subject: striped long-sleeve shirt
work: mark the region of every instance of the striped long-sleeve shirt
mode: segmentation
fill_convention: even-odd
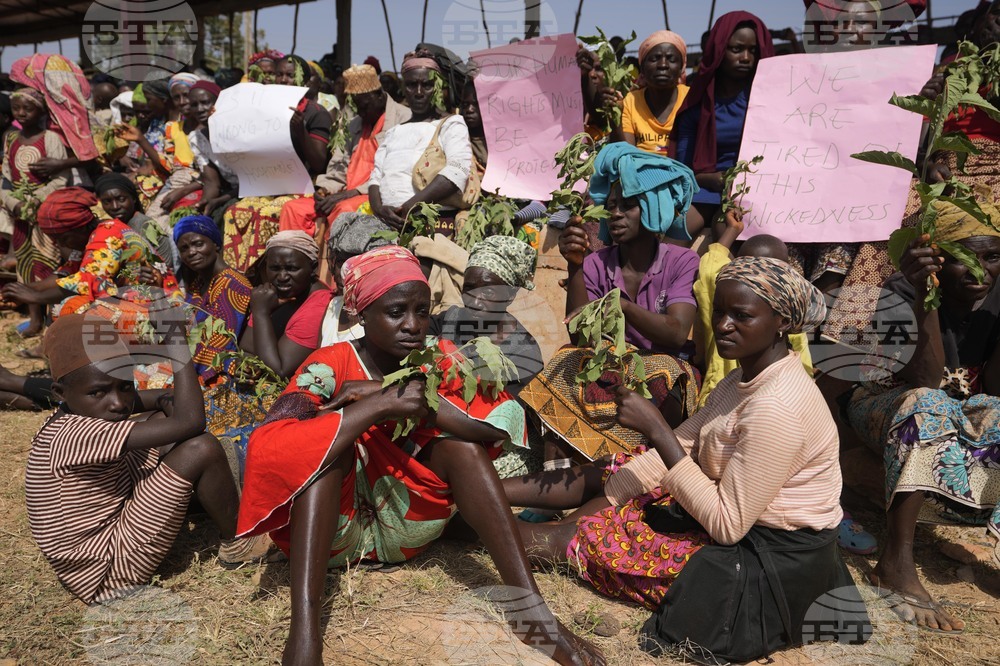
[[[836,426],[822,395],[802,367],[798,354],[790,353],[749,382],[742,382],[742,370],[735,370],[718,384],[705,407],[676,429],[675,435],[689,454],[667,471],[658,453],[652,449],[624,466],[631,468],[616,481],[619,471],[609,479],[606,493],[611,501],[621,501],[627,495],[650,489],[642,480],[659,479],[659,483],[700,523],[717,543],[734,544],[755,525],[788,530],[837,528],[843,516],[840,501],[842,478],[839,462],[839,439]]]
[[[41,427],[33,441],[26,470],[25,491],[30,531],[62,584],[85,602],[104,600],[118,591],[147,582],[168,551],[180,527],[192,489],[190,484],[164,465],[159,465],[156,449],[124,451],[124,446],[135,423],[131,421],[114,422],[58,412]]]

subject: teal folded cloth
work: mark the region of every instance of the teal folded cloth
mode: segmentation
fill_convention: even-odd
[[[682,163],[668,157],[643,151],[625,142],[617,142],[605,145],[598,154],[595,163],[595,172],[590,181],[590,193],[595,203],[605,205],[613,184],[620,183],[623,196],[627,198],[637,197],[640,201],[643,226],[650,231],[681,240],[691,240],[686,223],[686,216],[693,197],[699,190],[693,171]],[[606,223],[602,223],[599,238],[610,245],[611,239]]]

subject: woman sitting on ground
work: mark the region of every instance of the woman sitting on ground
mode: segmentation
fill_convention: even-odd
[[[524,445],[524,414],[505,392],[493,400],[480,391],[469,401],[463,400],[461,379],[440,385],[440,410],[429,417],[422,380],[382,389],[382,377],[399,369],[400,362],[412,351],[423,349],[429,318],[429,288],[416,258],[404,248],[388,245],[349,260],[344,266],[345,306],[364,320],[367,336],[360,342],[344,342],[312,353],[271,411],[267,423],[255,431],[250,446],[237,532],[247,535],[268,533],[291,558],[291,625],[284,653],[284,664],[321,663],[323,638],[320,620],[327,565],[342,566],[364,559],[397,564],[416,556],[441,534],[457,508],[480,537],[496,564],[504,584],[540,595],[491,461],[506,441]],[[553,658],[561,664],[605,663],[599,651],[561,626],[539,599],[533,635],[518,634],[526,642],[543,640],[554,648]],[[397,420],[419,419],[416,430],[394,442],[389,436]],[[448,343],[439,343],[442,351],[455,349]]]
[[[153,250],[147,241],[126,224],[118,220],[99,221],[92,212],[98,201],[93,194],[81,188],[65,188],[51,194],[39,208],[37,214],[38,227],[57,245],[63,259],[65,276],[38,284],[45,288],[35,289],[18,283],[4,286],[4,297],[19,303],[60,304],[56,314],[84,311],[100,299],[147,301],[142,285],[154,286],[163,290],[163,295],[172,296],[180,291],[171,270]],[[136,298],[129,297],[134,291]]]
[[[911,362],[895,377],[876,378],[852,392],[847,413],[852,426],[875,451],[883,456],[885,462],[888,540],[870,578],[873,583],[897,595],[894,605],[905,619],[932,630],[961,633],[966,623],[951,616],[934,600],[919,579],[912,553],[917,520],[986,525],[995,541],[1000,533],[1000,378],[1000,232],[977,221],[953,205],[941,204],[938,212],[936,242],[957,242],[975,255],[986,275],[981,285],[966,266],[928,243],[928,237],[915,240],[902,256],[900,270],[884,286],[912,305],[919,334]],[[934,275],[941,284],[941,307],[928,312],[924,307],[928,281]],[[995,223],[1000,223],[1000,210],[992,204],[981,205]],[[1000,560],[1000,547],[993,555]]]
[[[616,288],[620,289],[628,345],[640,351],[645,361],[647,377],[655,403],[669,414],[668,421],[676,425],[695,411],[699,377],[689,362],[694,350],[689,338],[697,310],[693,290],[699,259],[692,250],[659,242],[656,234],[682,228],[694,188],[694,177],[689,168],[669,158],[644,152],[623,142],[607,144],[597,156],[590,192],[596,202],[605,204],[611,217],[602,224],[602,237],[616,244],[588,255],[588,235],[578,223],[564,228],[558,245],[569,266],[567,313],[570,317],[588,303],[601,298]],[[622,379],[611,372],[583,391],[574,380],[583,362],[595,353],[591,348],[567,347],[559,351],[541,374],[520,392],[519,398],[534,410],[546,428],[592,459],[613,451],[627,451],[644,442],[635,432],[618,425],[614,419],[614,388]]]
[[[516,317],[507,311],[521,289],[534,290],[532,279],[538,254],[526,243],[515,238],[500,236],[491,236],[472,247],[464,277],[463,297],[464,307],[454,306],[431,319],[429,334],[452,342],[461,347],[477,337],[489,337],[517,367],[518,377],[507,384],[507,391],[516,398],[523,387],[543,369],[543,363],[540,348],[535,340]]]
[[[95,193],[103,209],[109,218],[118,220],[126,224],[142,237],[148,239],[155,233],[160,238],[155,248],[156,254],[172,267],[178,266],[176,245],[170,235],[160,233],[159,227],[153,219],[144,214],[138,190],[134,182],[123,174],[110,172],[99,177],[95,183]],[[154,225],[151,230],[150,225]]]
[[[640,74],[643,87],[629,93],[624,100],[620,126],[612,128],[611,141],[624,141],[645,151],[664,155],[668,155],[670,139],[677,115],[683,105],[689,91],[686,84],[687,50],[683,38],[667,29],[651,34],[639,47]],[[604,87],[601,97],[614,104],[616,99],[607,97],[613,90]]]
[[[700,561],[713,561],[727,547],[766,544],[781,552],[781,568],[766,573],[783,581],[793,629],[800,627],[805,611],[820,594],[853,583],[837,552],[837,527],[843,515],[838,502],[842,483],[837,430],[824,400],[796,354],[788,349],[786,335],[820,324],[826,311],[822,294],[780,260],[741,256],[720,270],[712,319],[720,356],[739,361],[740,366],[714,389],[706,406],[673,430],[653,403],[620,386],[615,395],[620,426],[636,430],[649,439],[649,449],[638,455],[621,454],[581,467],[505,480],[503,484],[511,505],[556,509],[581,508],[559,523],[538,524],[518,523],[530,555],[544,562],[570,562],[600,593],[662,609],[645,630],[667,643],[691,643],[716,650],[713,633],[720,629],[706,615],[732,606],[731,599],[757,595],[760,569],[745,552],[749,594],[717,570],[714,575]],[[749,621],[750,640],[725,657],[734,661],[750,661],[784,644],[784,623],[768,612],[764,646],[758,645],[763,629],[752,615],[772,604],[771,592],[761,591],[757,602],[742,604],[733,617],[723,618],[738,636]]]
[[[741,144],[751,88],[759,60],[775,55],[770,33],[761,20],[749,12],[735,11],[724,15],[718,19],[710,32],[696,79],[681,109],[673,130],[674,156],[694,170],[701,190],[694,198],[694,203],[688,215],[688,230],[692,236],[714,222],[720,206],[724,172],[735,165]],[[725,229],[721,219],[714,235],[719,238]]]
[[[443,204],[441,230],[447,237],[454,233],[454,216],[469,179],[473,164],[469,133],[462,115],[444,115],[444,110],[435,106],[435,79],[440,79],[440,67],[428,52],[408,53],[401,66],[407,105],[413,114],[409,120],[389,130],[376,152],[368,193],[373,214],[394,228],[401,228],[410,210],[420,202]],[[423,171],[418,174],[426,181],[422,187],[417,187],[415,181],[415,167],[436,138],[444,165],[434,176]]]
[[[259,280],[250,297],[251,318],[246,331],[240,341],[240,348],[257,356],[281,378],[290,377],[310,353],[319,347],[321,323],[332,295],[330,289],[318,280],[318,248],[311,236],[301,231],[284,231],[274,235],[268,242],[263,258],[255,265],[253,279]]]

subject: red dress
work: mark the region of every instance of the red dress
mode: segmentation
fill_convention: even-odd
[[[456,510],[449,486],[415,458],[425,445],[446,435],[435,427],[422,423],[407,436],[393,442],[394,421],[373,425],[345,455],[355,455],[355,465],[343,481],[337,530],[332,544],[330,566],[340,566],[363,559],[390,563],[406,561],[419,553],[440,535]],[[323,470],[322,464],[335,440],[342,416],[339,411],[318,413],[318,407],[334,398],[347,380],[371,380],[352,342],[343,342],[318,350],[308,357],[270,411],[267,420],[250,438],[238,524],[238,537],[268,533],[286,553],[290,543],[289,517],[293,502]],[[441,384],[439,395],[475,419],[505,431],[513,445],[527,447],[524,412],[517,402],[504,391],[494,399],[479,391],[470,403],[463,400],[460,380]],[[500,454],[503,442],[486,443],[493,458]],[[444,340],[438,344],[442,351],[455,352],[455,345]]]

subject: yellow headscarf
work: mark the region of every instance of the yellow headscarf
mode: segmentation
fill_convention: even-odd
[[[1000,237],[1000,232],[992,226],[984,225],[959,207],[949,202],[938,201],[933,204],[938,213],[935,240],[941,242],[958,242],[977,236]],[[980,198],[980,207],[994,225],[1000,226],[1000,208],[990,201]]]

